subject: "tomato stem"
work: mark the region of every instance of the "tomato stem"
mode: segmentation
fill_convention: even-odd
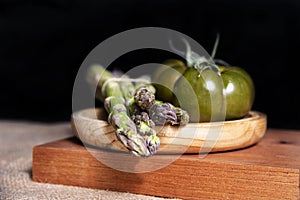
[[[185,38],[181,38],[184,43],[186,47],[186,52],[185,54],[187,63],[187,67],[192,67],[199,71],[199,76],[201,76],[201,73],[205,70],[211,70],[215,72],[220,76],[221,75],[220,72],[219,67],[215,64],[213,59],[216,53],[219,42],[219,39],[220,37],[218,33],[217,36],[214,46],[212,54],[210,58],[206,58],[205,56],[201,56],[196,53],[197,52],[192,51],[191,47],[187,40]],[[173,50],[178,53],[183,54],[184,52],[177,50],[173,45],[172,41],[169,41],[172,50]]]
[[[199,76],[201,76],[202,72],[205,70],[211,70],[215,72],[220,76],[220,71],[218,66],[214,64],[213,57],[215,56],[217,49],[219,41],[219,35],[218,33],[216,40],[212,54],[212,58],[211,56],[208,60],[206,57],[202,56],[200,56],[196,53],[192,51],[190,46],[187,40],[183,39],[184,44],[185,42],[186,48],[186,54],[187,66],[195,68],[199,72]]]
[[[197,71],[198,69],[199,74],[198,76],[200,77],[203,71],[207,70],[211,70],[215,72],[220,76],[221,76],[221,73],[219,67],[213,63],[209,62],[203,62],[199,63],[195,63],[193,66]]]
[[[220,38],[220,34],[218,32],[215,43],[214,44],[213,50],[211,54],[211,59],[214,60],[217,50],[219,43]]]

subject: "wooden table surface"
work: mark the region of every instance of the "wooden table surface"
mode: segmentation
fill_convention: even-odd
[[[286,130],[268,129],[263,139],[257,144],[248,148],[232,151],[222,152],[209,154],[205,157],[200,159],[198,154],[193,154],[183,155],[169,165],[159,170],[138,174],[119,171],[111,168],[100,162],[95,158],[98,156],[109,161],[118,163],[121,160],[132,158],[132,155],[123,153],[111,152],[95,148],[91,148],[87,149],[79,140],[74,137],[49,143],[35,147],[33,153],[33,180],[40,182],[55,183],[101,189],[135,193],[165,197],[171,197],[189,199],[299,199],[299,193],[300,146],[300,131]],[[151,161],[147,162],[147,159],[137,160],[134,165],[128,162],[122,162],[121,166],[125,169],[138,166],[142,167],[163,161],[166,159],[172,159],[172,155],[156,155]]]

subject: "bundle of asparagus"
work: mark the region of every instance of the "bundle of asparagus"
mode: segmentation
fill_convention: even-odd
[[[108,114],[108,123],[114,127],[116,136],[125,147],[135,155],[142,157],[148,157],[156,153],[160,144],[160,141],[156,134],[155,125],[163,125],[167,124],[174,125],[184,125],[188,123],[189,117],[187,112],[168,103],[164,103],[155,99],[155,90],[153,86],[145,81],[133,82],[129,79],[123,79],[114,77],[112,73],[97,65],[90,68],[88,72],[88,82],[91,84],[97,84],[96,98],[104,102],[104,106]]]

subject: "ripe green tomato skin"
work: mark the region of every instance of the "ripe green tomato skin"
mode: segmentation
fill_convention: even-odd
[[[159,100],[166,102],[172,102],[173,98],[173,89],[176,82],[182,75],[186,69],[187,68],[183,62],[179,60],[169,60],[162,64],[166,65],[167,66],[162,66],[157,69],[154,73],[153,77],[152,78],[153,84],[156,89],[156,98]]]
[[[226,67],[222,66],[220,69],[224,85],[226,97],[226,120],[231,120],[241,118],[245,116],[251,109],[254,101],[255,95],[255,91],[254,84],[251,78],[248,73],[244,70],[238,67]]]
[[[173,103],[174,104],[184,109],[189,113],[191,122],[200,122],[217,121],[224,120],[224,103],[223,86],[222,79],[214,72],[210,70],[206,70],[201,73],[201,76],[199,76],[199,71],[193,68],[189,68],[184,74],[175,84],[174,89],[174,93],[176,96]],[[212,111],[215,113],[212,116]]]
[[[175,84],[174,89],[174,93],[178,99],[173,102],[176,106],[180,106],[189,113],[191,122],[207,122],[212,121],[212,118],[216,121],[224,119],[229,120],[237,119],[245,116],[251,109],[254,99],[254,85],[252,79],[243,69],[236,67],[220,67],[222,84],[217,76],[217,74],[209,70],[203,71],[200,77],[199,72],[193,68],[188,69],[183,75]],[[214,115],[212,116],[212,109],[214,109]],[[222,107],[226,104],[226,108]],[[213,82],[214,87],[211,87]],[[223,115],[226,110],[225,116]]]
[[[185,65],[181,60],[173,59],[169,59],[162,63],[164,65],[157,67],[159,68],[155,69],[154,73],[153,73],[151,78],[154,82],[155,81],[159,80],[159,76],[162,75],[160,74],[168,68],[163,66],[165,65],[171,67],[175,66],[180,65],[184,66]]]

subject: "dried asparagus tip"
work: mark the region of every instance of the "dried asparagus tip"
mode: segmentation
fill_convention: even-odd
[[[155,135],[150,135],[147,139],[146,141],[147,145],[147,147],[151,155],[155,154],[157,151],[160,145],[160,139]]]
[[[135,90],[136,89],[143,87],[147,88],[149,90],[154,94],[156,93],[156,90],[154,86],[148,82],[147,82],[139,81],[141,82],[136,82],[135,86]]]
[[[120,142],[130,151],[136,155],[140,156],[141,157],[148,157],[152,155],[148,150],[147,148],[147,144],[145,140],[141,135],[137,134],[136,126],[135,125],[132,120],[128,120],[126,112],[119,112],[115,110],[111,113],[110,114],[108,118],[108,122],[116,129],[115,133]]]
[[[187,111],[184,110],[178,107],[174,107],[175,111],[176,111],[177,121],[179,125],[184,125],[188,124],[189,120],[189,116],[187,112]]]
[[[155,125],[153,121],[151,120],[146,112],[142,112],[139,114],[133,115],[132,118],[136,125],[137,131],[139,134],[143,136],[148,135],[156,134],[155,130],[153,129]]]
[[[155,127],[155,123],[151,120],[148,114],[149,113],[143,112],[141,112],[140,116],[141,114],[141,120],[145,122],[146,122],[146,123],[149,127],[154,128]]]
[[[168,103],[155,103],[151,108],[149,111],[150,118],[151,118],[156,125],[162,125],[169,124],[173,125],[178,123],[177,121],[177,117],[175,109]]]
[[[138,134],[142,135],[140,136],[145,136],[156,135],[156,131],[148,125],[145,121],[141,121],[139,125],[136,125],[137,130]]]
[[[138,88],[135,93],[134,96],[134,100],[137,105],[143,110],[147,110],[151,108],[153,105],[155,101],[155,96],[153,92],[146,87],[142,86],[143,87]]]
[[[125,135],[124,133],[126,132],[119,130],[117,130],[116,133],[117,138],[121,141],[124,146],[135,155],[141,157],[148,157],[152,155],[150,151],[149,151],[146,143],[143,137],[134,133],[132,130],[127,131]]]
[[[144,112],[139,112],[141,113],[136,113],[136,114],[132,116],[132,118],[136,125],[139,125],[142,121],[146,123],[149,127],[153,128],[155,126],[154,122],[150,119],[148,113]]]

